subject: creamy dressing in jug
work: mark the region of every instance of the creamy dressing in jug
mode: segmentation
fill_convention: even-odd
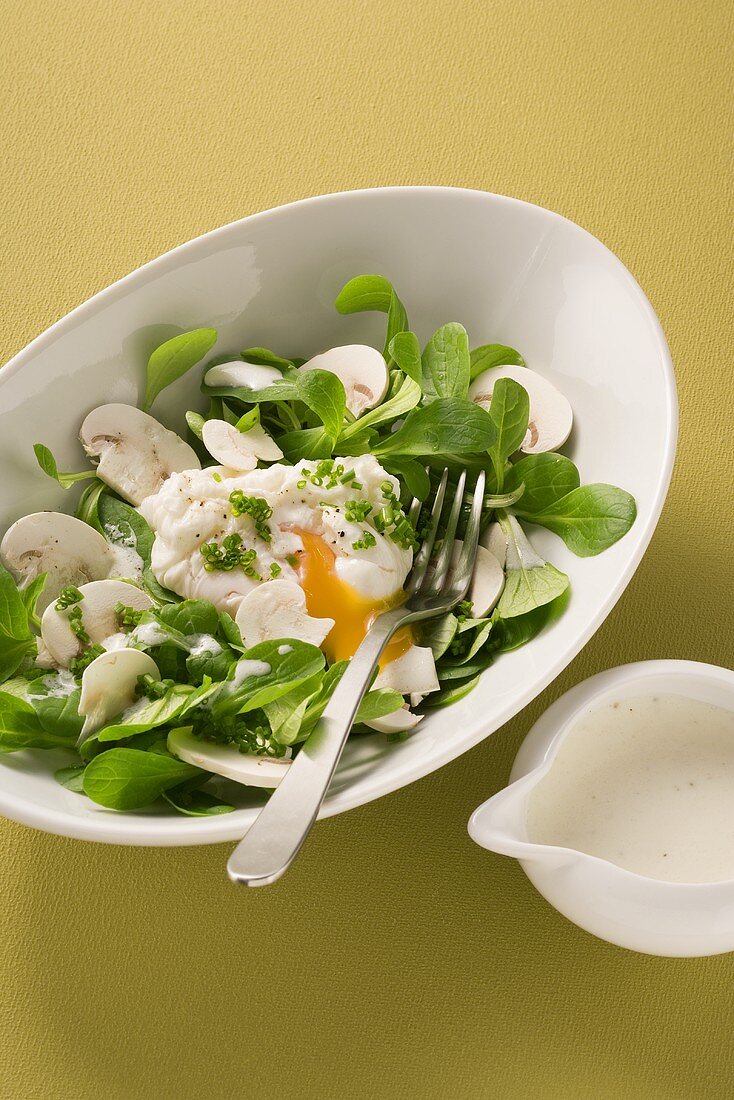
[[[599,707],[580,717],[563,742],[549,772],[528,798],[527,833],[531,842],[572,848],[604,859],[645,876],[673,882],[709,882],[734,879],[734,712],[686,697],[664,694],[624,699]]]

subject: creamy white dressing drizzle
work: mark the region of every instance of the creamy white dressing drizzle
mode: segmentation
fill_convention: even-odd
[[[533,842],[563,846],[594,855],[650,878],[676,882],[710,882],[734,879],[734,712],[682,696],[661,695],[625,699],[596,709],[581,717],[565,738],[548,774],[529,797],[526,823],[528,838]]]
[[[164,644],[168,639],[167,633],[154,622],[148,623],[139,623],[129,635],[131,642],[136,642],[143,646],[150,647]]]
[[[271,671],[271,666],[266,662],[258,660],[244,659],[239,661],[235,667],[234,673],[231,680],[227,682],[227,688],[230,692],[238,689],[247,678],[252,677],[267,676]]]
[[[54,674],[42,677],[41,682],[46,690],[41,695],[29,690],[28,699],[50,698],[64,698],[72,694],[78,686],[76,679],[70,671],[63,669]]]
[[[144,565],[143,559],[137,552],[133,544],[111,543],[109,547],[112,551],[114,562],[110,575],[137,582],[142,580]]]
[[[216,656],[222,652],[222,646],[212,635],[196,633],[188,636],[188,640],[190,644],[189,652],[191,656],[200,656],[207,653],[212,656]]]

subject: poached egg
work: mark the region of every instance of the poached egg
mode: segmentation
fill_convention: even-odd
[[[242,599],[256,587],[277,577],[294,581],[304,589],[309,616],[334,619],[334,625],[322,647],[332,661],[352,656],[375,616],[403,599],[403,586],[414,559],[411,548],[389,537],[395,526],[379,522],[391,499],[399,496],[399,484],[370,454],[354,458],[334,458],[329,474],[318,460],[302,460],[293,467],[279,463],[240,474],[219,466],[173,473],[156,493],[144,499],[138,509],[155,533],[151,565],[158,582],[185,598],[203,598],[235,617]],[[203,545],[219,547],[232,534],[243,551],[255,551],[245,567],[213,568],[201,549]],[[398,633],[385,654],[385,661],[394,659],[410,646],[410,632]],[[232,505],[231,494],[257,503],[260,520]]]

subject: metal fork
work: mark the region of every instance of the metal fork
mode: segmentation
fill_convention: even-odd
[[[459,519],[464,499],[466,472],[460,476],[438,551],[429,570],[444,509],[448,472],[445,468],[431,510],[426,536],[416,555],[406,588],[407,602],[377,617],[349,663],[319,721],[262,811],[227,862],[230,880],[251,886],[269,885],[279,879],[293,862],[315,821],[330,784],[360,704],[371,683],[382,652],[395,631],[409,623],[420,621],[449,611],[463,599],[469,587],[476,558],[485,481],[485,472],[480,472],[472,494],[470,512],[456,564],[452,567]],[[421,510],[421,502],[413,500],[409,517],[415,527]]]

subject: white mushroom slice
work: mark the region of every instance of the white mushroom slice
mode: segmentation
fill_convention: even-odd
[[[47,650],[59,665],[66,667],[81,653],[83,645],[71,629],[68,613],[75,607],[80,607],[82,625],[89,638],[89,644],[100,644],[118,631],[119,626],[115,609],[116,604],[121,603],[136,610],[147,610],[154,606],[150,597],[142,590],[121,580],[104,579],[81,585],[79,589],[84,599],[66,610],[57,610],[55,604],[49,604],[41,619],[41,637]]]
[[[169,752],[180,759],[204,770],[225,777],[241,784],[272,789],[278,786],[287,773],[291,760],[285,758],[279,759],[248,753],[241,753],[237,747],[230,744],[215,744],[195,737],[187,726],[170,731],[167,743]]]
[[[384,666],[379,672],[374,685],[375,689],[387,689],[403,694],[419,693],[426,694],[438,690],[439,686],[433,654],[430,648],[413,645],[404,654]]]
[[[495,521],[485,530],[480,538],[480,545],[487,549],[497,560],[503,569],[506,561],[507,551],[507,539],[500,524]]]
[[[83,672],[78,712],[85,720],[79,741],[80,745],[92,733],[101,728],[137,701],[136,689],[139,676],[147,675],[160,679],[159,668],[149,655],[139,650],[123,649],[112,652],[107,652],[94,659]]]
[[[472,614],[475,619],[485,617],[497,604],[505,584],[505,573],[503,567],[492,552],[480,544],[477,549],[477,555],[471,583],[465,599],[472,603]],[[461,540],[457,540],[451,562],[455,565],[461,552],[462,544]]]
[[[468,393],[469,399],[485,408],[489,408],[494,384],[502,378],[509,378],[525,388],[530,402],[530,414],[528,430],[520,449],[523,453],[532,454],[556,450],[565,443],[572,429],[573,415],[571,405],[563,394],[541,375],[527,368],[512,366],[504,366],[490,369],[479,375],[470,386]]]
[[[346,406],[355,417],[359,417],[364,411],[378,405],[388,391],[389,375],[384,357],[375,349],[366,345],[355,344],[333,348],[310,359],[299,368],[300,372],[318,369],[333,373],[342,381],[346,394]]]
[[[259,459],[270,462],[274,462],[283,458],[283,452],[275,441],[260,424],[256,424],[248,430],[238,433],[248,449]]]
[[[140,504],[145,497],[157,492],[163,482],[174,472],[200,468],[200,462],[194,451],[178,436],[164,427],[153,417],[130,405],[118,404],[107,404],[94,409],[85,419],[80,430],[80,440],[88,456],[98,459],[97,476],[132,504]]]
[[[417,724],[423,720],[424,715],[417,715],[413,713],[406,707],[404,707],[379,719],[375,719],[365,723],[369,727],[383,733],[390,733],[407,731],[413,729]]]
[[[237,360],[231,362],[214,366],[207,371],[204,380],[206,385],[215,388],[231,387],[258,390],[266,388],[276,382],[281,381],[283,376],[277,368]]]
[[[320,646],[334,626],[334,620],[329,618],[313,618],[307,613],[305,593],[299,585],[292,581],[282,579],[268,581],[259,585],[244,597],[236,614],[236,624],[240,630],[244,646],[249,648],[261,642],[283,638],[294,638]]]
[[[276,461],[283,457],[283,453],[276,443],[260,425],[256,424],[248,432],[241,432],[234,426],[222,420],[213,419],[205,422],[202,431],[202,441],[212,457],[224,467],[241,472],[246,472],[256,468],[258,458],[269,461]]]
[[[115,561],[112,550],[104,538],[88,524],[63,513],[47,511],[27,515],[16,522],[7,531],[0,544],[0,560],[11,573],[21,588],[25,588],[40,574],[47,573],[46,585],[37,605],[39,614],[56,598],[63,587],[106,578],[114,567]]]
[[[45,646],[41,638],[39,636],[36,640],[37,650],[37,655],[35,661],[37,666],[50,669],[55,669],[59,666],[51,654]]]
[[[253,452],[246,446],[244,436],[238,431],[236,427],[223,420],[212,419],[205,422],[202,429],[202,442],[211,456],[226,469],[241,472],[246,472],[255,469],[257,465],[257,459]]]

